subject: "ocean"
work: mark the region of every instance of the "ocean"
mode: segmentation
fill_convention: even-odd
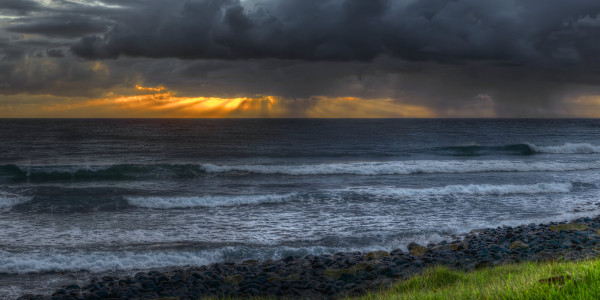
[[[571,119],[183,119],[1,119],[0,130],[0,299],[11,299],[25,293],[47,293],[61,285],[107,274],[125,275],[151,269],[165,269],[247,259],[277,259],[285,256],[355,251],[404,249],[409,242],[426,243],[448,240],[475,229],[563,220],[598,214],[600,202],[600,120]]]

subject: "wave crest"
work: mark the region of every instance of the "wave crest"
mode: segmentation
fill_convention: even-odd
[[[439,173],[467,173],[490,172],[525,172],[570,171],[600,169],[600,163],[572,163],[550,162],[538,162],[491,160],[418,160],[416,161],[361,162],[318,164],[288,165],[223,165],[205,164],[201,165],[202,169],[209,173],[240,172],[263,174],[306,175],[336,175],[343,174],[366,175],[404,175],[424,173],[430,174]]]
[[[139,207],[163,209],[178,208],[205,207],[212,207],[229,206],[285,202],[293,199],[298,194],[292,193],[288,194],[256,195],[215,196],[208,195],[206,196],[186,197],[160,197],[156,196],[150,197],[126,197],[126,199],[129,203],[131,205]]]
[[[560,154],[585,154],[600,153],[600,146],[596,146],[588,143],[566,143],[561,145],[551,146],[539,146],[532,143],[522,143],[518,144],[512,144],[500,146],[485,146],[477,145],[453,146],[436,148],[436,151],[444,155],[457,156],[479,156],[487,154],[493,154],[500,153],[512,155],[520,155],[524,156],[533,155],[537,153]]]
[[[8,178],[14,181],[30,181],[37,182],[60,181],[83,181],[106,180],[124,180],[167,177],[186,178],[201,176],[204,172],[198,165],[192,164],[115,164],[117,165],[97,166],[74,165],[54,166],[32,166],[0,165],[0,177]]]
[[[468,195],[497,195],[520,194],[562,193],[567,193],[571,191],[573,187],[573,183],[539,183],[530,185],[514,185],[510,184],[504,185],[498,185],[484,184],[478,185],[474,184],[464,185],[450,185],[441,187],[417,189],[408,188],[386,187],[380,187],[352,188],[344,189],[344,191],[360,193],[381,196],[397,196],[401,197],[422,196]]]
[[[16,254],[0,251],[0,273],[14,274],[52,272],[69,271],[77,271],[84,270],[93,272],[123,270],[131,270],[147,268],[176,267],[191,266],[201,266],[218,260],[222,257],[222,253],[218,251],[190,252],[149,252],[145,253],[121,252],[68,253],[70,254],[54,253],[48,253]]]
[[[554,146],[539,146],[532,144],[526,144],[535,152],[541,153],[562,154],[585,154],[600,153],[600,146],[595,146],[591,144],[587,143],[566,143],[562,145]]]
[[[336,190],[328,190],[304,194],[291,193],[285,194],[245,195],[221,196],[173,197],[125,197],[130,205],[140,207],[158,209],[190,208],[199,207],[218,207],[242,205],[257,205],[269,203],[283,203],[293,201],[304,201],[308,199],[338,200],[351,199],[356,195],[371,197],[375,199],[382,197],[399,197],[409,199],[415,197],[465,195],[486,195],[531,194],[554,193],[569,193],[573,188],[573,183],[559,183],[552,182],[527,185],[515,185],[511,184],[501,185],[482,184],[458,185],[450,185],[438,187],[424,188],[380,187],[353,187]]]
[[[31,197],[26,197],[21,195],[0,191],[0,209],[4,209],[11,208],[13,207],[31,200]]]

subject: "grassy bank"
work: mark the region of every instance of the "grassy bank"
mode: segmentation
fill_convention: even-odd
[[[376,293],[372,293],[356,299],[600,299],[600,259],[575,262],[545,262],[539,263],[529,262],[482,269],[470,272],[455,271],[440,267],[429,269],[422,274],[394,285],[391,289]]]

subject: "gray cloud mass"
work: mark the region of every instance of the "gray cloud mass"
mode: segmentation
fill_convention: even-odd
[[[95,97],[102,91],[141,82],[148,85],[164,85],[177,91],[179,95],[228,97],[250,95],[273,95],[293,100],[293,105],[312,102],[299,100],[319,96],[338,97],[387,98],[404,103],[429,107],[441,115],[454,116],[461,110],[476,112],[484,109],[493,109],[495,117],[568,116],[568,98],[597,93],[600,77],[600,2],[596,0],[399,0],[170,0],[115,0],[83,1],[54,0],[46,3],[30,0],[5,0],[0,2],[0,14],[11,17],[0,21],[0,94],[8,95],[23,93]],[[91,70],[95,62],[102,63],[107,69]]]
[[[127,11],[118,23],[104,34],[85,36],[72,47],[73,53],[86,58],[115,58],[121,56],[194,59],[254,59],[267,58],[313,60],[371,60],[377,56],[388,55],[409,60],[423,60],[454,63],[482,60],[490,60],[512,64],[574,64],[591,61],[597,62],[596,52],[600,46],[598,19],[600,12],[600,2],[592,0],[559,1],[507,0],[480,1],[476,0],[423,0],[419,1],[357,0],[248,1],[222,0],[199,1],[158,1]]]

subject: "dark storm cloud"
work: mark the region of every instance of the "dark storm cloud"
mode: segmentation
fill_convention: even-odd
[[[65,56],[64,52],[60,49],[49,49],[47,50],[46,51],[46,55],[49,57],[60,58],[65,57]]]
[[[389,4],[385,0],[362,1],[356,0],[342,1],[289,1],[257,3],[253,5],[242,6],[240,1],[175,1],[166,5],[160,1],[154,6],[133,10],[129,20],[118,24],[107,35],[91,36],[84,38],[72,48],[75,53],[85,58],[114,58],[122,55],[160,58],[173,57],[190,59],[207,58],[240,59],[251,58],[270,58],[316,60],[361,60],[373,58],[381,52],[378,42],[379,37],[374,35]]]
[[[11,17],[0,20],[0,95],[32,94],[77,97],[100,97],[108,92],[132,89],[137,84],[148,86],[164,86],[182,96],[231,97],[276,96],[286,100],[291,111],[305,111],[319,103],[315,97],[358,97],[366,99],[385,99],[428,108],[442,116],[568,116],[567,98],[599,92],[600,72],[600,2],[596,0],[399,0],[170,0],[104,0],[93,2],[54,0],[46,3],[24,0],[0,0],[0,13]]]
[[[55,15],[57,16],[26,18],[17,19],[12,22],[18,24],[10,26],[6,29],[10,32],[33,34],[37,34],[51,37],[74,38],[83,36],[94,33],[102,33],[108,29],[107,21],[95,19],[90,19],[89,17],[74,15],[70,16],[66,15]]]
[[[596,51],[600,46],[598,19],[600,2],[593,0],[562,1],[558,0],[539,1],[529,0],[515,1],[441,0],[399,1],[375,0],[318,0],[270,1],[196,0],[192,1],[158,1],[125,11],[117,25],[105,34],[87,36],[72,47],[73,53],[86,58],[115,58],[121,56],[137,56],[157,58],[210,59],[214,58],[229,59],[269,58],[311,60],[370,60],[381,55],[390,55],[409,60],[429,60],[441,62],[458,63],[481,60],[491,60],[506,64],[555,63],[575,64],[585,61],[597,62]]]
[[[0,2],[0,12],[5,11],[16,12],[22,14],[35,10],[42,8],[42,7],[39,3],[32,0],[4,0]]]

